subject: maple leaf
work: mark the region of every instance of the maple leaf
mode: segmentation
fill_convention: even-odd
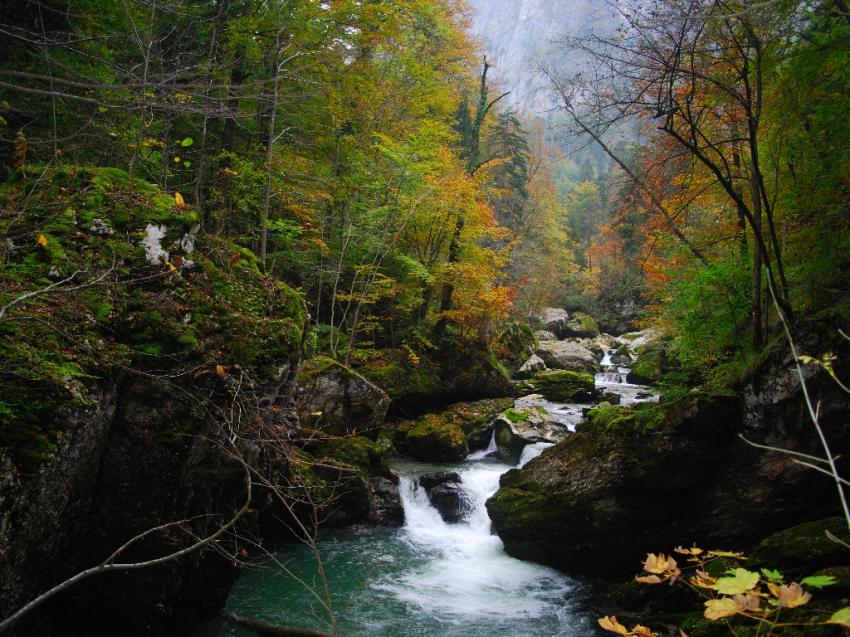
[[[794,582],[788,585],[782,585],[768,584],[768,588],[773,595],[777,598],[781,607],[786,608],[795,608],[806,604],[811,600],[812,595],[804,590],[798,583]]]
[[[739,612],[737,604],[730,598],[721,598],[706,601],[704,614],[705,618],[714,621],[735,615]]]
[[[668,558],[663,552],[658,555],[652,554],[648,554],[644,564],[644,570],[649,573],[657,574],[661,574],[678,570],[676,561],[671,557]]]
[[[759,583],[759,574],[740,568],[730,571],[733,575],[719,578],[712,588],[722,594],[729,595],[734,595],[746,592],[753,589]]]
[[[732,599],[741,611],[759,611],[761,608],[761,599],[758,595],[751,593],[747,593],[745,594],[737,594]]]
[[[601,628],[607,631],[612,632],[628,637],[630,633],[627,628],[618,622],[615,616],[598,618],[598,623]]]

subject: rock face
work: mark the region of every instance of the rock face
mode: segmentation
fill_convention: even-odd
[[[419,484],[426,492],[432,504],[446,522],[452,523],[462,521],[466,506],[466,500],[465,493],[461,485],[460,475],[454,472],[443,472],[441,473],[424,475],[420,477]]]
[[[545,330],[539,330],[534,332],[534,335],[538,342],[558,340],[557,336],[552,332]]]
[[[494,422],[497,451],[500,458],[510,464],[518,464],[523,450],[528,444],[543,442],[555,443],[564,439],[567,433],[564,427],[556,422],[551,421],[543,408],[530,407],[526,409],[509,409],[504,412]]]
[[[382,389],[361,375],[332,359],[320,357],[306,362],[299,371],[297,379],[296,406],[301,423],[338,435],[343,435],[354,430],[374,434],[383,423],[390,404],[390,398]]]
[[[579,343],[572,341],[544,341],[539,344],[535,354],[542,359],[548,369],[564,370],[594,374],[600,371],[599,364],[595,355],[590,350]]]
[[[674,546],[696,544],[743,551],[766,534],[797,522],[819,518],[837,509],[834,486],[828,478],[795,464],[790,457],[753,448],[739,439],[739,433],[762,444],[820,455],[818,438],[806,415],[787,349],[780,346],[767,353],[759,369],[732,394],[712,395],[694,392],[667,404],[630,409],[610,406],[591,411],[576,433],[521,470],[512,470],[502,477],[500,490],[486,503],[495,528],[511,554],[575,572],[631,575],[647,552],[670,551]],[[808,366],[810,392],[822,401],[821,423],[835,450],[850,447],[850,397],[842,393],[828,376]],[[815,333],[799,342],[803,352],[847,350],[836,340],[827,343]],[[840,470],[847,472],[847,460]]]

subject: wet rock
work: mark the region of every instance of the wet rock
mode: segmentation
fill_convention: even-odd
[[[600,401],[608,403],[612,405],[619,405],[621,402],[621,395],[611,392],[603,392],[600,397]],[[642,397],[639,394],[638,398]],[[647,397],[649,396],[647,393]]]
[[[564,439],[568,431],[559,423],[552,421],[545,410],[539,407],[528,407],[520,409],[512,408],[507,410],[495,420],[494,427],[498,454],[501,459],[511,464],[517,464],[525,447],[529,444],[542,442],[551,443],[556,443]]]
[[[419,480],[419,485],[424,488],[432,504],[446,522],[458,522],[462,520],[466,507],[466,497],[461,482],[461,476],[455,472],[443,472],[435,474],[422,475]]]
[[[590,350],[579,343],[572,341],[545,341],[540,343],[535,353],[543,361],[548,369],[564,370],[594,374],[601,370],[596,356]]]
[[[392,527],[402,526],[404,522],[404,512],[399,491],[399,478],[394,472],[387,477],[379,476],[371,479],[369,484],[370,506],[368,520],[376,525]]]
[[[542,358],[535,354],[533,354],[518,370],[515,377],[522,379],[526,379],[532,377],[535,373],[546,370],[547,368],[546,364]]]

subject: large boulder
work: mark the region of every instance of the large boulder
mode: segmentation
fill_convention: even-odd
[[[344,435],[355,431],[374,436],[383,423],[390,404],[390,398],[382,389],[359,373],[328,357],[318,357],[303,364],[297,375],[297,389],[295,402],[300,421],[306,425],[339,435]]]
[[[545,330],[539,330],[534,332],[534,335],[537,342],[546,341],[551,341],[558,340],[557,335],[552,332]]]
[[[419,484],[426,492],[432,504],[446,522],[454,523],[462,520],[467,507],[467,498],[461,483],[461,476],[455,472],[442,472],[440,473],[423,475],[419,479]]]
[[[537,321],[543,330],[553,333],[559,338],[563,338],[567,336],[565,330],[570,319],[568,312],[564,309],[547,307],[542,309],[537,317]]]
[[[509,464],[517,464],[525,447],[530,444],[543,442],[548,443],[556,443],[566,438],[567,430],[561,424],[551,420],[543,408],[530,406],[522,409],[511,408],[502,413],[494,422],[497,451],[500,458]]]
[[[599,363],[594,353],[580,343],[572,341],[544,341],[539,343],[535,353],[543,361],[548,369],[566,370],[594,374],[600,371]]]
[[[833,481],[794,462],[794,457],[757,448],[741,440],[741,435],[762,445],[821,456],[821,442],[808,417],[788,345],[777,342],[731,393],[692,392],[665,403],[627,408],[609,406],[591,411],[576,433],[522,469],[503,475],[500,489],[487,504],[494,526],[511,554],[568,570],[596,575],[633,573],[634,567],[648,552],[670,551],[675,546],[721,547],[730,550],[747,550],[765,534],[838,511]],[[809,392],[821,401],[820,423],[834,449],[850,448],[850,400],[821,369],[804,367]],[[847,347],[824,325],[808,328],[808,337],[798,337],[798,352],[834,351],[843,362]],[[841,458],[839,470],[846,475],[849,462]],[[834,317],[826,325],[840,324]],[[797,329],[805,334],[802,322]]]
[[[550,401],[564,403],[578,402],[582,403],[589,402],[597,396],[594,377],[588,374],[563,370],[549,370],[536,373],[531,379],[521,382],[517,387],[521,394],[526,395],[537,393]]]
[[[414,421],[406,421],[397,426],[394,436],[394,440],[397,448],[403,453],[421,461],[438,462],[461,462],[470,452],[464,431],[458,424],[442,418],[437,414],[427,414]]]
[[[583,312],[575,312],[562,328],[561,333],[562,338],[572,337],[587,338],[594,338],[600,335],[600,329],[598,324],[592,316]]]
[[[663,343],[659,341],[653,341],[637,348],[636,353],[636,359],[632,364],[631,369],[627,377],[628,383],[649,385],[659,382],[668,370],[668,364],[666,350]]]

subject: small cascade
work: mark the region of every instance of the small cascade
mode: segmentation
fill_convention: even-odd
[[[653,393],[648,387],[629,383],[627,379],[631,369],[627,367],[616,365],[613,360],[615,350],[607,349],[600,363],[602,371],[596,374],[595,379],[597,388],[605,392],[618,395],[622,406],[644,402],[656,402],[659,397],[657,393]]]

